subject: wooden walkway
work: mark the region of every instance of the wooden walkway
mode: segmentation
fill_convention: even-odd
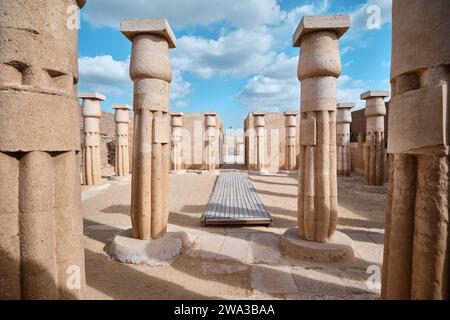
[[[272,222],[272,217],[261,201],[247,173],[237,172],[222,172],[217,180],[206,210],[202,217],[202,225],[236,225],[247,224],[270,225]]]

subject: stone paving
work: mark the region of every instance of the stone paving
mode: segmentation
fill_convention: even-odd
[[[367,288],[366,282],[368,278],[367,267],[371,265],[381,265],[383,250],[383,228],[384,210],[383,206],[386,188],[381,186],[374,192],[364,187],[363,177],[339,178],[339,215],[338,230],[345,233],[353,239],[357,258],[350,262],[330,264],[311,263],[281,256],[279,246],[281,234],[289,227],[295,225],[295,220],[290,217],[296,201],[296,179],[281,175],[252,177],[253,182],[263,202],[273,213],[274,223],[272,227],[201,227],[201,217],[214,184],[215,176],[188,174],[170,177],[170,217],[168,230],[185,234],[182,255],[169,267],[128,266],[130,271],[135,269],[152,276],[170,279],[170,283],[192,290],[187,294],[170,292],[170,286],[165,294],[170,298],[180,298],[267,299],[379,299],[379,290]],[[111,182],[109,189],[96,191],[97,195],[84,200],[86,248],[101,255],[104,264],[115,264],[103,253],[104,247],[118,231],[129,228],[129,184]],[[89,299],[108,298],[97,294],[92,276],[107,266],[98,265],[87,259],[86,264]],[[148,291],[141,298],[159,298]],[[109,294],[114,297],[130,298],[123,293]],[[116,286],[108,290],[122,290]],[[127,277],[126,271],[121,277]],[[193,293],[200,295],[192,297]]]

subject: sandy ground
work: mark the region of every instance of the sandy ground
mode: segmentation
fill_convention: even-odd
[[[124,264],[113,261],[104,253],[104,249],[118,231],[130,228],[130,184],[126,182],[106,182],[101,186],[83,189],[83,200],[86,270],[89,299],[277,299],[377,299],[379,290],[368,288],[366,284],[368,265],[381,265],[382,260],[384,215],[387,187],[365,187],[361,176],[339,179],[339,214],[338,229],[351,237],[355,245],[357,258],[350,262],[330,265],[305,262],[283,257],[279,250],[279,237],[286,229],[296,225],[297,182],[295,178],[280,175],[274,176],[251,176],[252,180],[263,202],[272,213],[274,220],[272,227],[235,227],[231,228],[211,227],[201,227],[200,218],[205,209],[216,180],[215,176],[192,174],[170,176],[170,206],[169,231],[185,231],[192,245],[184,250],[171,266],[157,267]]]

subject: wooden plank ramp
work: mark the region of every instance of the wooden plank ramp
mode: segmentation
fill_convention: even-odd
[[[246,225],[250,224],[257,225],[271,225],[272,218],[270,213],[263,204],[258,195],[247,173],[239,172],[222,172],[217,179],[214,189],[209,201],[207,208],[202,217],[202,225]]]

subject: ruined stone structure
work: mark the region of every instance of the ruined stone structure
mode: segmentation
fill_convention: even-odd
[[[83,181],[84,185],[96,185],[101,182],[102,175],[101,168],[102,168],[101,159],[100,119],[102,114],[100,102],[106,99],[104,96],[98,93],[80,93],[79,98],[83,99],[81,114],[83,118],[84,145],[83,152],[83,165],[82,169],[83,175]]]
[[[129,165],[129,148],[128,144],[129,140],[128,133],[129,135],[129,110],[132,108],[128,105],[114,105],[112,109],[115,109],[116,136],[115,168],[115,173],[117,177],[128,177],[130,172]]]
[[[299,146],[299,142],[297,138],[299,135],[299,113],[276,113],[268,112],[263,115],[264,125],[263,129],[259,129],[262,120],[256,119],[262,115],[261,113],[249,113],[244,122],[245,138],[245,164],[249,171],[259,171],[257,167],[258,157],[258,133],[263,135],[260,138],[262,145],[260,157],[261,164],[265,172],[272,173],[289,171],[297,169],[297,162]],[[291,166],[287,163],[292,159]],[[288,151],[292,153],[288,156]],[[295,127],[291,126],[295,123]]]
[[[171,120],[172,134],[171,139],[172,143],[171,160],[172,166],[171,168],[173,173],[178,174],[184,173],[183,166],[184,161],[183,156],[183,130],[182,132],[183,124],[183,113],[171,113]]]
[[[165,234],[168,220],[168,183],[170,164],[170,127],[169,102],[169,85],[172,79],[172,71],[169,54],[169,48],[175,48],[175,37],[170,27],[165,19],[135,19],[122,21],[121,28],[122,32],[132,43],[132,49],[130,65],[130,76],[134,83],[134,127],[133,160],[131,214],[133,237],[141,239],[159,238]]]
[[[296,149],[297,137],[297,118],[296,120],[297,114],[295,113],[288,113],[288,112],[284,114],[286,119],[286,141],[285,166],[286,170],[291,171],[296,169],[297,157]]]
[[[205,113],[205,122],[204,120],[205,125],[204,157],[204,161],[203,170],[210,172],[216,172],[219,167],[219,160],[218,162],[220,152],[217,147],[216,139],[217,129],[217,113]]]
[[[341,71],[341,61],[339,53],[339,39],[348,29],[350,25],[350,17],[345,15],[327,16],[304,17],[294,35],[294,46],[301,48],[298,72],[298,77],[301,82],[301,112],[300,135],[299,178],[298,214],[298,233],[307,240],[314,241],[327,242],[333,235],[336,229],[337,213],[337,182],[336,159],[336,83]]]
[[[366,101],[365,115],[366,119],[366,136],[364,158],[364,172],[366,181],[369,185],[382,186],[384,182],[386,162],[384,127],[384,117],[386,113],[384,98],[389,96],[389,91],[369,91],[361,94],[361,99]]]
[[[79,105],[77,97],[77,46],[78,40],[76,25],[68,25],[67,7],[81,8],[86,1],[65,0],[57,1],[44,0],[40,1],[19,0],[1,2],[0,15],[0,190],[1,194],[0,207],[0,299],[75,299],[84,298],[85,291],[84,258],[80,201],[79,169],[76,155],[80,151],[79,118]]]
[[[182,152],[182,157],[180,167],[183,173],[186,170],[204,171],[205,168],[206,158],[206,130],[208,127],[206,123],[207,113],[182,113],[182,119],[176,121],[181,121],[183,127],[177,127],[177,132],[181,134],[180,138],[182,142],[181,148]],[[215,171],[223,162],[223,146],[224,142],[223,123],[218,114],[214,113],[216,125],[215,126],[214,140],[215,152]],[[178,113],[174,113],[175,117]],[[174,128],[172,126],[172,134]],[[173,160],[172,162],[172,170],[173,168]]]
[[[336,121],[337,125],[336,129],[337,149],[337,172],[338,176],[351,176],[352,166],[351,162],[350,141],[350,125],[352,121],[351,110],[355,105],[352,103],[341,103],[337,105]]]
[[[265,113],[253,113],[254,117],[254,121],[256,140],[256,170],[264,174],[264,170],[266,162],[265,155],[266,157],[266,153],[265,124]]]
[[[450,79],[450,45],[448,38],[450,31],[450,7],[447,0],[426,1],[422,0],[395,0],[393,4],[393,49],[391,74],[392,94],[390,109],[388,152],[390,156],[390,181],[386,219],[382,289],[382,299],[448,299],[450,287],[449,212],[450,179],[449,170],[450,161],[449,152],[450,131],[449,124],[449,100],[448,87]]]

